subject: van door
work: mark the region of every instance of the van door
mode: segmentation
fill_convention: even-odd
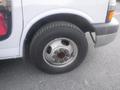
[[[19,47],[20,39],[22,31],[23,20],[22,19],[22,7],[21,0],[0,0],[0,58],[14,57],[19,56]]]

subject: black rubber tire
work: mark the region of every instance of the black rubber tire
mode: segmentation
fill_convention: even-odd
[[[61,21],[57,21],[59,22],[54,22],[47,24],[40,28],[34,36],[30,45],[30,56],[33,63],[39,68],[45,72],[54,74],[67,72],[72,70],[78,66],[85,58],[88,51],[88,43],[84,33],[75,25],[67,22]],[[44,61],[43,56],[43,50],[44,48],[47,44],[48,43],[52,40],[56,39],[57,38],[61,38],[63,37],[68,38],[74,41],[78,47],[78,55],[75,61],[71,64],[63,68],[55,68],[51,66],[50,66]]]

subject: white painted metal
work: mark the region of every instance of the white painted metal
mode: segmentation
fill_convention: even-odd
[[[116,4],[116,0],[110,0],[110,4],[108,5],[112,6],[115,6]]]
[[[18,57],[19,55],[19,49],[21,36],[22,30],[22,24],[23,26],[22,17],[22,13],[21,4],[21,0],[11,0],[12,2],[12,32],[9,38],[5,40],[1,41],[0,42],[0,58],[3,59],[3,58],[6,59],[12,57]]]
[[[38,21],[39,20],[47,16],[62,13],[69,13],[81,16],[85,18],[92,23],[103,23],[105,22],[108,6],[109,0],[15,0],[11,0],[12,2],[12,14],[13,12],[12,19],[13,22],[12,27],[12,33],[10,37],[6,40],[2,41],[0,41],[0,58],[2,59],[4,58],[21,57],[23,56],[23,44],[26,36],[28,32],[32,25]],[[21,2],[22,1],[23,7],[23,12],[24,18],[22,19],[22,15]],[[23,28],[25,28],[22,30],[23,21],[21,21],[24,20],[24,24]]]
[[[106,18],[106,16],[108,5],[109,0],[23,0],[24,13],[25,27],[32,19],[33,18],[43,13],[54,10],[58,10],[62,8],[67,9],[71,9],[76,11],[77,9],[77,12],[81,12],[85,14],[91,18],[93,19],[93,23],[104,23]],[[70,13],[72,13],[71,11]],[[86,16],[85,18],[87,18]],[[63,11],[64,13],[64,10]]]
[[[65,13],[69,13],[81,16],[85,18],[92,23],[104,23],[106,18],[107,11],[108,5],[109,0],[103,0],[105,1],[101,0],[56,0],[58,1],[54,0],[36,0],[32,1],[28,0],[23,0],[23,4],[24,18],[24,29],[21,41],[20,48],[20,53],[21,57],[23,54],[23,44],[27,33],[33,24],[39,20],[47,16],[56,14]]]

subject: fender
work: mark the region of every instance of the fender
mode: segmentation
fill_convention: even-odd
[[[60,9],[50,10],[41,14],[41,13],[30,20],[30,22],[25,26],[24,27],[23,32],[21,37],[20,46],[20,57],[24,56],[23,55],[24,44],[27,34],[32,26],[37,22],[43,19],[44,18],[45,18],[52,15],[58,14],[62,14],[66,13],[67,14],[71,14],[79,16],[84,18],[90,22],[90,23],[94,23],[93,19],[91,17],[84,13],[78,10],[70,9],[62,8]]]

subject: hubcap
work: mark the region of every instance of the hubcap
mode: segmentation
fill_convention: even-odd
[[[71,64],[76,58],[78,54],[78,50],[77,46],[75,42],[67,38],[58,38],[56,39],[55,39],[49,42],[45,47],[43,51],[43,58],[45,62],[51,66],[56,67],[65,67]]]

